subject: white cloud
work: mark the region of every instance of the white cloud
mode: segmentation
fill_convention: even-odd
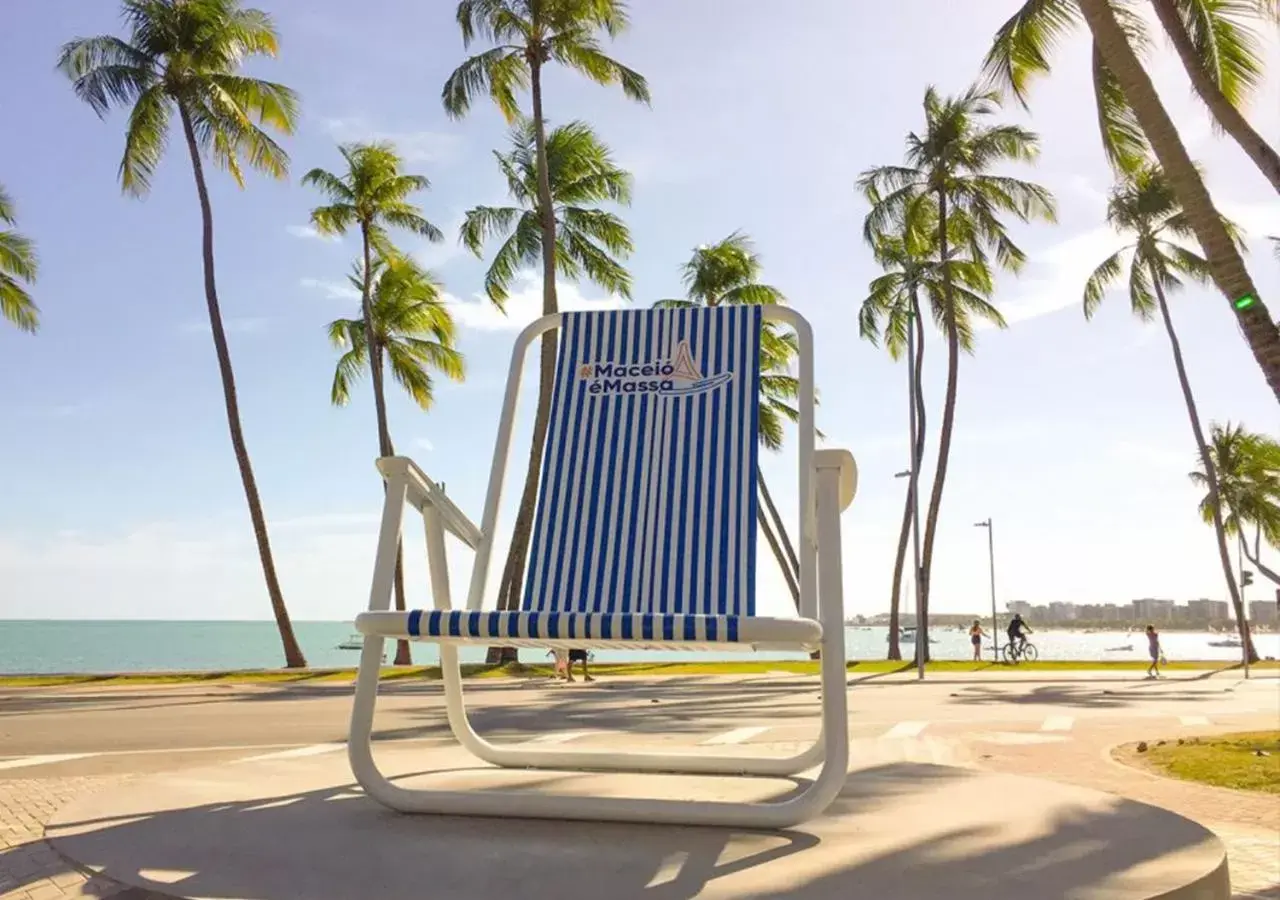
[[[998,294],[998,304],[1006,320],[1011,324],[1082,305],[1085,282],[1096,267],[1123,244],[1123,240],[1108,226],[1099,226],[1030,253],[1031,262],[1026,273],[1020,277],[1007,276]],[[979,328],[989,328],[985,323],[979,323]]]
[[[361,116],[342,118],[329,118],[322,121],[323,129],[340,143],[385,141],[393,143],[402,159],[408,162],[422,162],[447,163],[458,157],[463,142],[461,137],[455,134],[427,130],[407,131],[383,130],[375,127]]]
[[[317,231],[315,227],[310,225],[288,225],[285,230],[292,236],[304,239],[311,239],[333,243],[340,242],[341,237],[336,235],[324,235]]]
[[[360,292],[346,282],[311,278],[301,278],[299,284],[305,288],[323,292],[327,299],[341,299],[345,300],[356,299],[360,298]]]
[[[434,444],[429,439],[420,437],[415,439],[413,442],[414,446],[424,450],[431,451],[435,449]]]
[[[448,302],[455,320],[462,326],[482,331],[508,331],[521,329],[542,315],[542,284],[540,276],[530,270],[517,274],[515,285],[506,304],[506,315],[498,310],[485,296],[478,294],[468,301],[450,297]],[[622,308],[627,304],[621,297],[588,298],[583,295],[576,284],[556,281],[559,306],[562,311],[581,310],[602,310]]]

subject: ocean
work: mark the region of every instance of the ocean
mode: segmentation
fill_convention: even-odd
[[[0,620],[0,673],[8,674],[226,670],[280,667],[283,662],[277,631],[272,621],[118,621]],[[1037,631],[1032,638],[1044,660],[1145,660],[1147,643],[1141,634]],[[337,647],[354,633],[350,622],[294,622],[294,628],[310,666],[321,668],[355,666],[359,653]],[[1168,659],[1238,661],[1239,649],[1208,646],[1227,635],[1167,631],[1161,638]],[[888,629],[848,627],[844,638],[850,659],[884,659]],[[594,651],[596,661],[742,659],[741,653],[640,652]],[[959,630],[938,628],[933,633],[932,656],[937,659],[968,659],[972,655],[967,634]],[[1280,633],[1254,636],[1259,655],[1274,658],[1280,655]],[[430,664],[439,660],[435,645],[417,642],[412,646],[415,664]],[[484,647],[462,647],[459,654],[464,661],[483,661]],[[525,662],[545,660],[545,651],[520,650]],[[798,653],[761,653],[754,658],[801,659]],[[904,645],[904,654],[911,655],[910,645]]]

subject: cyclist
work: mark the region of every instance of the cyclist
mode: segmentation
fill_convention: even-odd
[[[1023,620],[1020,613],[1015,613],[1007,628],[1007,635],[1010,645],[1014,647],[1017,655],[1021,655],[1024,651],[1027,640],[1026,635],[1034,632]]]

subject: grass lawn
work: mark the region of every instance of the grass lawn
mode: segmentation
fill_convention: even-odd
[[[31,675],[0,675],[0,688],[31,687],[237,683],[242,684],[350,683],[356,670],[346,669],[209,671],[203,672]],[[746,659],[739,661],[619,663],[592,665],[592,672],[606,677],[763,675],[773,673],[817,674],[818,663],[810,661],[766,661]],[[1146,662],[1050,661],[1012,665],[965,661],[940,661],[927,664],[927,673],[1035,672],[1049,673],[1089,671],[1142,672]],[[470,678],[549,677],[553,668],[548,664],[501,666],[473,664],[461,666],[465,675]],[[852,676],[879,675],[911,672],[915,666],[910,662],[876,660],[848,662],[847,669]],[[384,667],[383,679],[435,680],[441,676],[438,668],[430,666]],[[1179,661],[1166,667],[1167,671],[1225,671],[1240,667],[1217,661]],[[1276,670],[1280,663],[1266,660],[1251,667],[1258,670]]]
[[[1280,730],[1270,730],[1173,741],[1150,747],[1146,753],[1138,754],[1131,748],[1125,748],[1120,757],[1128,762],[1139,764],[1160,774],[1219,787],[1263,792],[1280,795]]]

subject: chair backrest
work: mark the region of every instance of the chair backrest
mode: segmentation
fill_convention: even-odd
[[[553,395],[523,609],[573,612],[754,615],[755,605],[759,365],[762,316],[759,306],[564,313]]]

